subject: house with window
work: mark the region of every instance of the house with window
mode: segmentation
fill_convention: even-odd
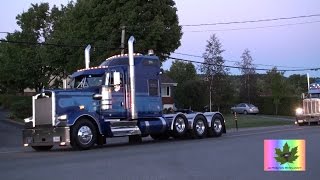
[[[171,78],[164,74],[161,74],[160,76],[161,88],[161,92],[163,107],[163,109],[167,109],[171,108],[174,109],[174,94],[173,96],[174,89],[177,85],[178,84],[171,79]]]

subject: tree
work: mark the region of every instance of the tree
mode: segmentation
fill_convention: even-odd
[[[26,43],[15,44],[5,43],[1,43],[1,50],[3,54],[1,61],[3,61],[3,66],[0,68],[4,75],[0,77],[0,83],[5,85],[11,92],[23,92],[24,89],[28,87],[39,91],[43,86],[48,87],[49,83],[61,72],[57,71],[50,61],[51,54],[48,54],[45,50],[50,48],[48,47],[37,45],[37,43],[44,42],[48,39],[53,31],[53,27],[54,19],[58,19],[58,16],[53,16],[52,11],[58,12],[61,11],[54,6],[51,11],[48,3],[42,3],[40,4],[32,4],[28,11],[18,15],[16,18],[21,30],[6,36],[6,40],[14,42],[28,42]]]
[[[277,116],[279,106],[281,103],[281,101],[286,94],[287,92],[287,85],[285,79],[283,75],[285,73],[277,71],[277,70],[276,66],[269,71],[267,73],[267,78],[266,80],[269,85],[269,90],[270,88],[273,100],[273,103],[275,107],[275,113]]]
[[[20,27],[22,31],[17,31],[13,34],[7,36],[6,40],[22,42],[29,42],[26,44],[16,44],[0,43],[1,59],[9,69],[0,66],[0,72],[7,73],[5,78],[0,76],[1,91],[3,91],[3,84],[9,85],[16,91],[21,91],[25,88],[29,87],[38,90],[44,86],[47,87],[51,83],[58,84],[53,82],[62,78],[80,68],[84,68],[84,49],[87,44],[91,44],[93,48],[91,52],[91,65],[99,65],[107,57],[119,53],[121,33],[120,27],[126,26],[126,40],[133,34],[137,40],[135,47],[135,51],[145,53],[150,49],[154,49],[160,57],[162,61],[172,52],[180,46],[180,39],[182,35],[177,16],[175,4],[173,0],[168,0],[164,1],[160,0],[147,1],[135,0],[124,1],[112,0],[79,0],[76,2],[71,1],[65,6],[49,8],[49,3],[32,4],[28,11],[22,13],[17,16],[17,23]],[[38,43],[44,43],[47,45],[35,45]],[[14,67],[21,67],[20,69]]]
[[[24,91],[22,90],[32,84],[31,79],[28,78],[28,69],[30,69],[28,62],[28,58],[33,54],[31,48],[28,48],[23,45],[16,45],[4,43],[1,43],[1,50],[3,53],[1,60],[0,72],[1,72],[0,80],[0,84],[1,84],[6,88],[5,92],[15,93]],[[21,34],[17,32],[7,36],[7,39],[11,41],[15,41],[20,39]]]
[[[290,94],[291,94],[295,96],[300,97],[301,93],[303,93],[307,92],[308,88],[307,77],[306,75],[294,74],[290,76],[289,75],[288,79],[287,79],[290,92]]]
[[[220,42],[214,33],[207,42],[205,53],[203,54],[204,62],[200,68],[201,72],[205,74],[205,77],[209,85],[209,91],[211,95],[210,103],[212,99],[214,105],[216,106],[219,112],[222,105],[228,103],[232,97],[232,89],[230,85],[228,78],[229,69],[224,66],[225,61],[222,56],[222,54],[224,51]],[[211,106],[210,109],[211,112]]]
[[[189,80],[195,80],[197,77],[196,69],[194,65],[191,63],[187,63],[179,61],[174,61],[171,66],[169,71],[167,72],[168,76],[178,83],[178,85],[183,83]]]
[[[249,50],[247,49],[246,48],[241,56],[241,61],[236,63],[236,65],[241,67],[241,74],[242,74],[241,78],[240,91],[239,95],[240,99],[240,101],[245,102],[249,102],[249,103],[257,97],[257,79],[255,70],[255,66],[253,64],[253,60]]]
[[[195,66],[191,63],[187,63],[179,61],[174,61],[171,66],[169,71],[166,72],[167,75],[174,80],[178,84],[176,88],[175,89],[174,95],[175,101],[178,107],[183,108],[192,108],[195,110],[202,110],[202,109],[204,105],[200,108],[202,102],[200,102],[201,96],[203,93],[203,89],[204,87],[202,82],[195,80],[197,79],[197,75]]]
[[[180,39],[182,35],[177,16],[175,4],[173,0],[155,0],[151,1],[131,0],[127,1],[111,0],[80,0],[75,3],[69,4],[63,19],[57,23],[50,42],[57,43],[62,43],[74,45],[84,45],[91,44],[93,47],[91,62],[94,65],[98,65],[108,56],[120,53],[121,30],[124,25],[126,32],[126,41],[132,35],[136,37],[135,52],[147,53],[148,49],[154,49],[157,55],[164,61],[166,56],[180,46]],[[67,61],[65,65],[69,73],[84,66],[84,48],[65,48],[62,53]]]
[[[203,81],[197,80],[188,80],[179,85],[179,83],[175,93],[175,101],[177,102],[178,106],[178,107],[191,109],[197,111],[203,111],[206,104],[207,104],[206,87],[205,83]]]

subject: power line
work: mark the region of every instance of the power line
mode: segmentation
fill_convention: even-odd
[[[247,30],[261,29],[268,28],[283,27],[290,26],[301,25],[310,24],[319,23],[320,21],[307,21],[309,22],[294,23],[290,23],[277,25],[261,26],[254,27],[242,28],[237,28],[223,29],[207,30],[198,30],[186,31],[182,31],[185,33],[189,33],[189,32],[193,33],[208,32],[221,32],[230,31]],[[0,32],[0,34],[12,34],[14,33],[8,32]]]
[[[319,23],[320,21],[311,21],[307,22],[295,23],[282,24],[278,25],[262,26],[255,27],[241,28],[222,29],[212,30],[200,30],[188,31],[184,31],[184,33],[193,32],[193,33],[204,32],[217,32],[230,31],[247,30],[262,29],[266,28],[283,27],[299,25],[310,24]]]
[[[41,45],[46,46],[64,47],[80,48],[84,48],[87,46],[85,45],[76,45],[64,44],[48,43],[32,42],[20,41],[16,41],[4,40],[0,39],[0,42],[16,44],[23,44],[33,46]],[[113,50],[122,49],[120,48],[113,47],[93,46],[93,47],[93,48],[97,48]]]
[[[17,44],[23,44],[36,46],[37,45],[53,46],[60,47],[66,47],[83,48],[86,46],[84,45],[70,45],[62,44],[46,43],[32,42],[18,41],[0,40],[0,42],[10,43]],[[301,69],[294,69],[278,70],[281,71],[296,71],[315,70],[319,70],[320,68],[305,68]],[[279,66],[271,65],[261,64],[254,64],[252,65],[263,66],[277,67],[292,68],[302,68],[300,67]],[[176,54],[188,56],[192,57],[203,58],[203,57],[198,55],[194,55],[183,53],[175,52],[172,54]],[[198,63],[202,63],[201,62],[190,60],[181,59],[173,57],[168,56],[168,58],[174,59],[176,60],[180,60],[188,62]],[[242,69],[253,69],[251,68],[243,68],[239,66],[231,66],[223,65],[224,67]],[[93,47],[96,48],[115,49],[122,49],[120,48],[100,47]],[[272,69],[254,68],[257,70],[270,70]],[[232,62],[236,63],[240,61],[238,61],[224,60],[227,62]]]
[[[16,41],[0,40],[0,42],[12,43],[17,44],[38,45],[56,46],[59,47],[72,47],[83,48],[86,46],[84,45],[68,45],[62,44],[46,43],[32,42]],[[200,62],[192,60],[189,60],[167,56],[167,58],[171,59],[176,60],[194,63],[201,64],[214,65],[208,63]],[[280,71],[303,71],[312,70],[317,71],[315,70],[320,70],[320,68],[306,68],[302,69],[287,69],[277,70]],[[244,68],[239,66],[221,65],[222,66],[227,68],[244,69],[253,69],[251,68]],[[195,57],[199,57],[203,58],[200,56],[187,54],[181,53],[173,53],[176,54],[185,55]],[[272,69],[257,68],[253,68],[256,70],[268,71]],[[228,61],[231,62],[239,62],[237,61]],[[115,49],[119,49],[121,48],[117,48]],[[271,66],[273,65],[269,65],[267,66]],[[280,67],[282,66],[278,66],[276,67]],[[227,61],[226,59],[225,61]],[[284,65],[283,67],[285,67]],[[289,68],[288,66],[287,68]]]
[[[251,23],[264,22],[276,21],[283,20],[299,19],[304,18],[316,17],[320,17],[320,14],[311,14],[313,15],[308,15],[289,17],[284,17],[269,19],[250,20],[242,21],[221,22],[213,23],[198,24],[194,24],[180,25],[186,27],[206,26],[222,25],[239,24]],[[184,32],[202,32],[221,31],[227,31],[244,30],[255,29],[266,28],[279,27],[288,26],[299,25],[316,23],[320,22],[320,21],[308,21],[310,22],[294,23],[286,24],[267,26],[261,26],[249,28],[237,28],[227,29],[209,30],[205,30],[187,31]],[[147,26],[145,25],[128,25],[125,27],[141,27],[145,28]],[[0,34],[13,34],[12,32],[8,32],[2,31]]]
[[[320,70],[320,67],[316,68],[312,68],[298,69],[277,69],[277,71],[285,72],[289,72],[304,71],[315,71]],[[221,67],[237,69],[254,69],[260,71],[269,71],[273,69],[259,68],[247,68],[239,66],[222,65],[220,65]],[[214,64],[202,62],[194,61],[195,60],[190,60],[168,56],[167,58],[175,60],[187,62],[199,64],[211,65],[214,66]]]
[[[300,16],[286,17],[275,18],[265,19],[252,20],[238,21],[224,22],[210,23],[196,24],[192,24],[180,25],[183,26],[188,27],[205,26],[223,25],[238,24],[252,23],[263,22],[277,21],[282,20],[287,20],[298,19],[314,17],[319,17],[320,15],[320,14],[313,14],[309,15],[304,15]]]
[[[260,66],[275,67],[290,68],[302,68],[311,69],[313,68],[305,67],[300,67],[284,66],[273,65],[267,64],[254,64],[252,65]],[[173,52],[173,54],[184,55],[184,56],[195,57],[204,59],[202,58],[204,57],[197,55],[187,54],[185,53]],[[241,61],[223,60],[227,62],[232,62],[237,63]]]
[[[20,41],[16,41],[4,40],[0,40],[0,42],[10,43],[14,44],[18,44],[33,45],[41,45],[50,46],[65,47],[85,47],[85,45],[66,45],[62,44],[46,43],[32,42]]]

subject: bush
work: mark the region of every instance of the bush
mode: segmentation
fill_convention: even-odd
[[[26,118],[32,116],[32,99],[30,96],[26,96],[8,95],[0,95],[0,106],[1,106],[6,109],[8,109],[13,116],[21,119]]]
[[[301,99],[296,97],[283,97],[285,98],[281,99],[278,109],[278,115],[290,116],[294,116],[296,107],[298,107],[301,101]],[[264,114],[275,115],[275,106],[273,103],[273,98],[269,96],[265,97],[261,97],[257,98],[257,103],[255,104],[259,109],[261,114]]]

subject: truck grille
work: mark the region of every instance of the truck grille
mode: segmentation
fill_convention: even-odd
[[[320,99],[304,99],[303,101],[303,105],[304,113],[307,114],[311,114],[309,115],[315,114],[319,114],[320,112]]]
[[[51,98],[43,97],[45,98],[41,98],[35,99],[34,104],[34,109],[35,125],[45,125],[52,124],[52,119],[53,115],[52,108],[52,98],[50,97]]]

